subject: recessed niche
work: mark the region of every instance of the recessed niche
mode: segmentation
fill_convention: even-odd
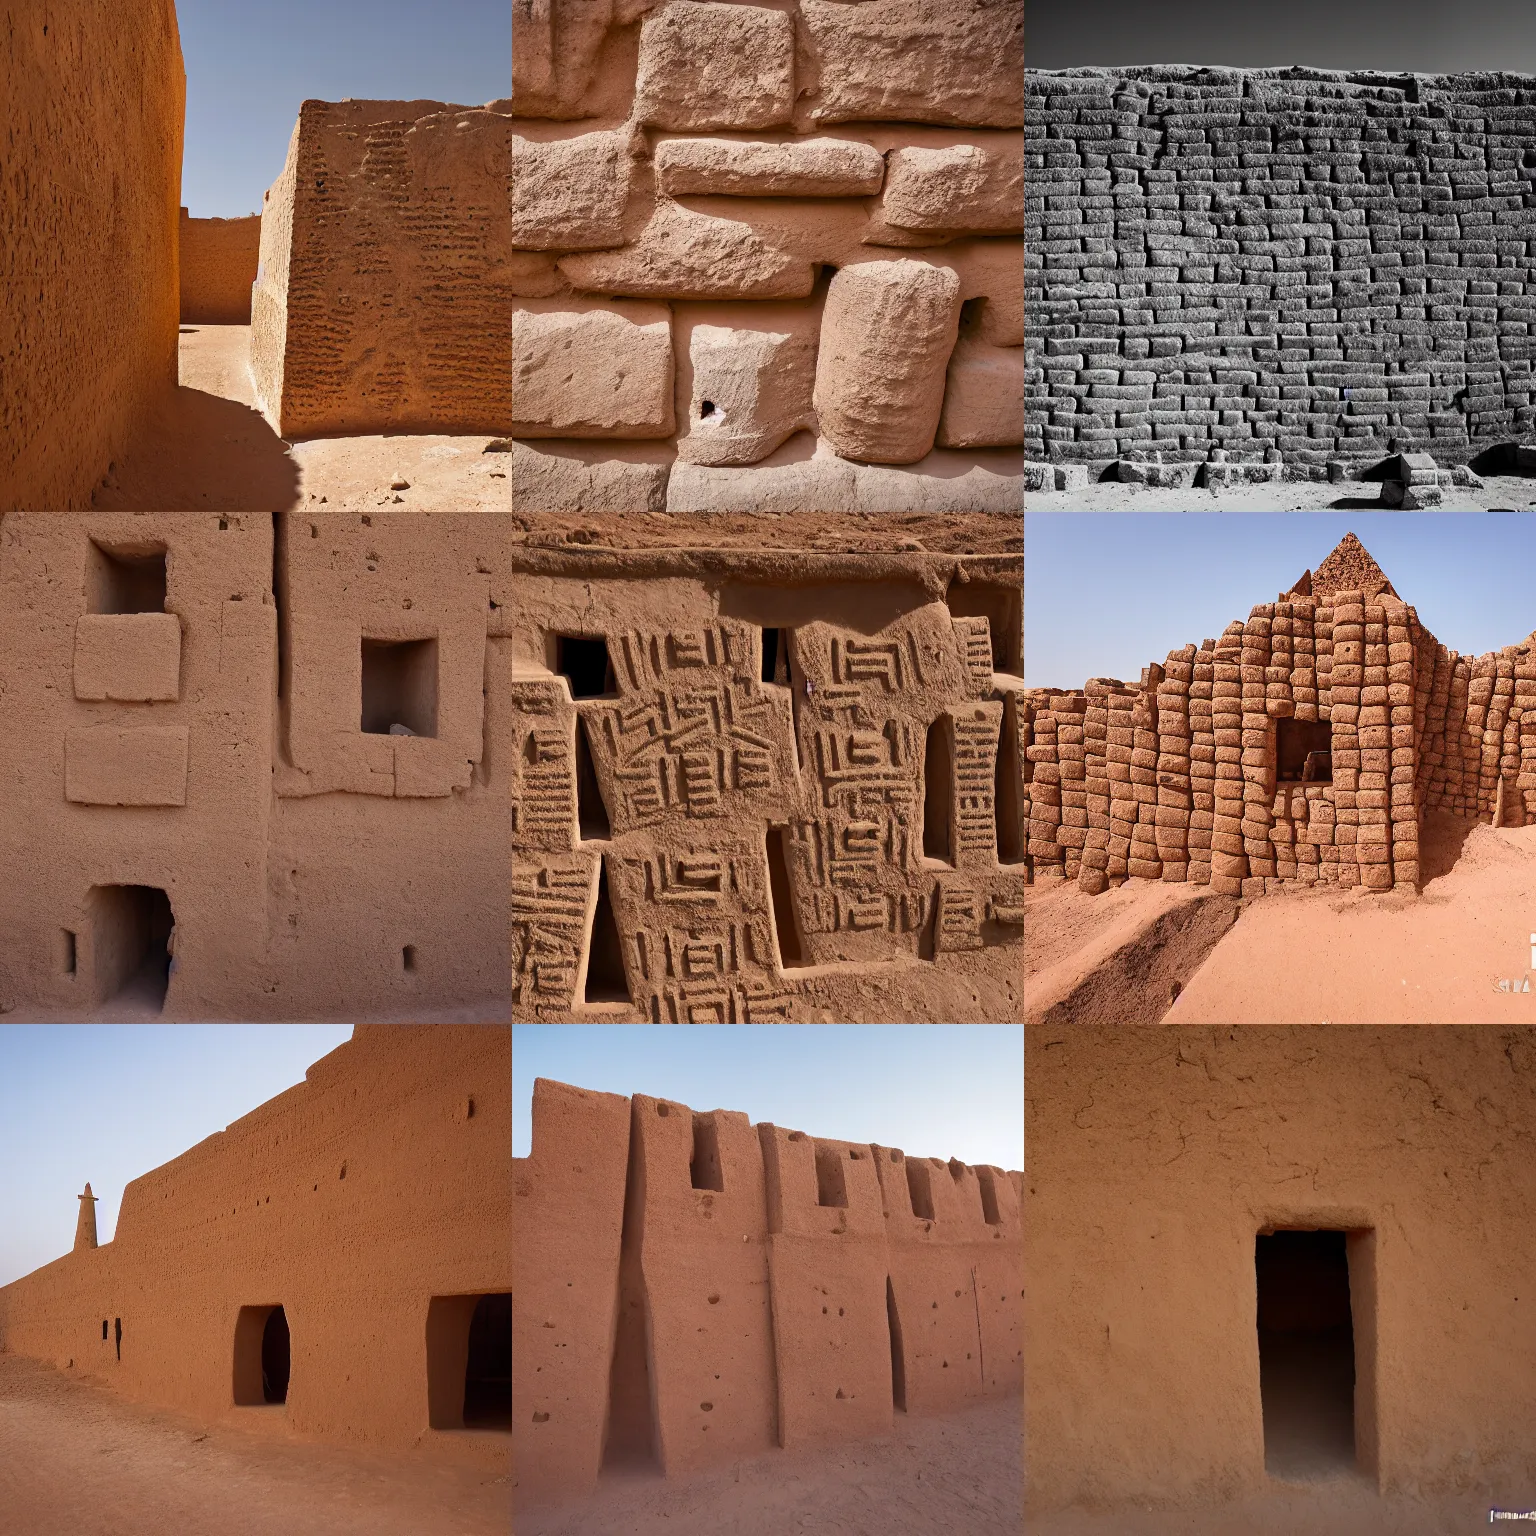
[[[922,847],[923,857],[953,865],[953,817],[954,777],[951,721],[941,714],[930,725],[927,734],[924,764]]]
[[[846,1209],[848,1205],[843,1161],[835,1148],[815,1143],[815,1161],[818,1195],[817,1202],[819,1206]]]
[[[905,1163],[906,1176],[912,1213],[916,1217],[928,1220],[934,1220],[934,1212],[929,1174],[930,1170],[926,1163],[908,1159]]]
[[[145,1008],[157,1013],[163,1008],[168,989],[175,923],[169,897],[163,889],[138,885],[95,886],[88,896],[92,933],[91,956],[95,997],[98,1002]]]
[[[611,902],[607,862],[603,858],[600,862],[598,896],[588,941],[586,978],[583,998],[586,1003],[632,1002],[623,960],[622,943]]]
[[[167,554],[165,545],[156,543],[103,545],[93,541],[89,542],[86,571],[86,611],[95,614],[132,614],[165,611],[167,591]]]
[[[724,1187],[716,1121],[713,1116],[693,1114],[693,1151],[690,1163],[690,1183],[694,1189],[723,1192]]]
[[[786,844],[788,828],[769,826],[766,838],[766,854],[769,874],[768,891],[779,955],[780,969],[804,966],[804,955],[787,864]]]
[[[994,671],[1022,676],[1022,592],[1019,588],[995,583],[954,581],[946,593],[946,603],[953,617],[984,617],[988,619]]]
[[[361,695],[360,728],[364,734],[402,735],[435,738],[438,730],[438,681],[439,651],[437,638],[402,641],[380,640],[363,637],[361,644]]]
[[[553,640],[553,670],[567,679],[573,699],[595,698],[617,693],[617,685],[605,638],[599,637],[554,635]]]
[[[1291,718],[1276,719],[1276,777],[1279,782],[1331,783],[1331,724],[1325,721],[1304,721]]]

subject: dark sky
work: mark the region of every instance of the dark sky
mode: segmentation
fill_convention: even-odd
[[[1496,70],[1536,73],[1536,0],[1277,0],[1028,0],[1026,64],[1037,69],[1165,63],[1265,67],[1299,64],[1341,70],[1373,69],[1427,73]]]

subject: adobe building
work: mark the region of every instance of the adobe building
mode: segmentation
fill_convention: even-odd
[[[1023,916],[1021,565],[1019,557],[534,549],[517,554],[517,599],[511,611],[512,1018],[549,1021],[764,1022],[1016,1021],[1021,1017]]]
[[[1316,569],[1213,639],[1186,646],[1144,669],[1139,684],[1092,678],[1082,690],[1029,689],[1023,694],[1028,879],[1067,878],[1093,893],[1132,877],[1201,884],[1228,895],[1257,895],[1279,882],[1412,890],[1420,883],[1419,843],[1423,818],[1434,813],[1514,827],[1536,820],[1536,636],[1482,657],[1462,657],[1430,634],[1352,533]]]
[[[499,514],[327,514],[9,514],[0,523],[0,767],[9,813],[0,820],[0,1009],[13,1018],[304,1019],[506,1018],[510,968],[508,807],[514,737],[509,616],[516,611],[511,528]]]
[[[0,111],[7,170],[0,177],[0,227],[5,230],[0,352],[8,360],[0,386],[0,509],[88,507],[92,490],[177,386],[178,216],[186,81],[173,0],[52,0],[51,4],[10,7],[0,47],[0,78],[7,82]]]
[[[670,0],[597,9],[579,0],[514,5],[512,231],[514,504],[546,512],[879,511],[1019,512],[1024,412],[1023,219],[1023,12],[1015,0],[875,0],[854,6],[810,0],[771,6]]]
[[[817,1139],[726,1111],[700,1113],[674,1102],[593,1092],[542,1079],[534,1083],[532,1155],[513,1161],[513,1486],[516,1505],[558,1502],[589,1495],[603,1469],[641,1463],[675,1478],[786,1447],[830,1445],[889,1432],[903,1414],[939,1414],[1020,1391],[1023,1334],[1022,1173],[905,1155],[898,1149]]]
[[[472,108],[427,101],[311,101],[302,105],[282,174],[264,196],[259,265],[251,308],[251,369],[260,408],[281,438],[394,433],[498,433],[510,426],[510,117],[503,102]]]
[[[1026,1509],[1042,1530],[1070,1511],[1073,1528],[1130,1529],[1145,1511],[1214,1512],[1206,1529],[1256,1529],[1240,1518],[1220,1527],[1213,1515],[1231,1501],[1286,1494],[1285,1483],[1311,1482],[1319,1510],[1333,1489],[1363,1530],[1446,1530],[1458,1525],[1411,1514],[1416,1500],[1463,1508],[1469,1530],[1491,1507],[1526,1510],[1536,1478],[1536,1385],[1528,1366],[1536,1347],[1536,1229],[1529,1196],[1536,1179],[1536,1031],[1485,1026],[1156,1028],[1026,1026]]]
[[[510,1446],[510,1030],[500,1026],[358,1026],[351,1040],[310,1067],[303,1082],[125,1188],[113,1242],[98,1247],[88,1184],[74,1251],[0,1290],[0,1348],[94,1380],[131,1399],[280,1438],[295,1437],[506,1471]]]
[[[261,215],[239,218],[192,218],[185,207],[180,209],[179,240],[180,316],[181,324],[249,324],[251,319],[251,292],[259,265]]]

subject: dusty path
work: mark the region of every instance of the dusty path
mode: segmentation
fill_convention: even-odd
[[[506,1536],[510,1523],[510,1475],[410,1465],[409,1460],[268,1438],[231,1428],[202,1426],[192,1420],[124,1401],[108,1391],[20,1357],[0,1354],[0,1532],[5,1536],[389,1536]]]
[[[654,1474],[606,1474],[593,1501],[557,1512],[517,1511],[516,1536],[805,1536],[1016,1536],[1023,1529],[1021,1399],[1012,1398],[941,1418],[899,1418],[895,1436],[827,1450],[777,1451],[684,1483],[667,1483]]]

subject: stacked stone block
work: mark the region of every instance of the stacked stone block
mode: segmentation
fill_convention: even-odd
[[[1165,461],[1202,461],[1223,450],[1239,461],[1279,456],[1322,472],[1327,459],[1418,451],[1461,462],[1495,441],[1526,435],[1536,417],[1536,290],[1528,282],[1536,221],[1536,78],[1504,73],[1431,77],[1294,69],[1249,71],[1162,67],[1029,73],[1026,78],[1026,300],[1028,308],[1026,457],[1074,462],[1160,453]]]

